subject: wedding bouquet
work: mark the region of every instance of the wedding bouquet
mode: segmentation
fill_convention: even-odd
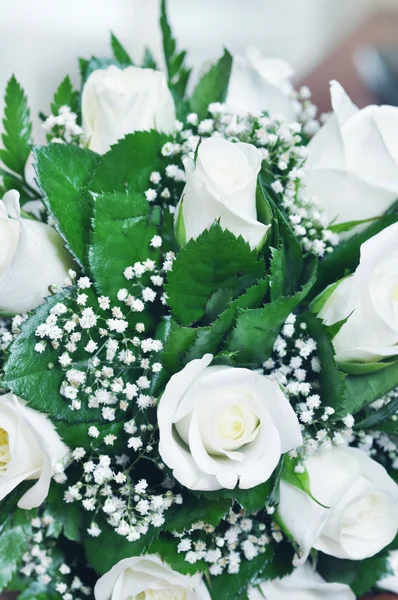
[[[1,397],[0,402],[0,588],[19,592],[19,599],[171,600],[352,599],[378,585],[392,589],[398,518],[398,108],[386,107],[357,108],[336,81],[331,86],[333,112],[319,119],[308,89],[293,90],[290,67],[280,60],[262,58],[254,48],[244,57],[225,55],[192,85],[185,52],[178,51],[162,1],[161,20],[166,71],[160,71],[149,49],[138,67],[112,34],[113,59],[80,59],[81,93],[66,76],[57,90],[49,111],[41,115],[48,143],[43,147],[32,146],[30,114],[24,90],[12,76],[5,95],[0,222]]]

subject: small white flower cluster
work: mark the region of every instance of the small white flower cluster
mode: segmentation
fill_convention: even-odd
[[[304,446],[298,451],[291,451],[290,456],[301,460],[319,450],[324,451],[332,450],[333,446],[342,444],[351,438],[354,419],[351,415],[346,415],[342,421],[328,421],[336,411],[326,404],[326,399],[320,396],[319,375],[322,366],[316,353],[317,347],[316,341],[308,335],[306,323],[302,322],[298,324],[296,314],[291,314],[286,320],[280,334],[275,341],[272,357],[265,361],[263,365],[265,375],[269,376],[283,386],[286,393],[298,416],[302,429],[304,441]],[[303,472],[300,462],[296,466],[296,472]]]
[[[63,143],[79,145],[84,145],[83,129],[77,124],[77,114],[73,112],[69,106],[61,106],[58,111],[58,115],[51,114],[43,123],[42,126],[46,132],[47,141],[54,143]]]
[[[86,511],[93,514],[93,519],[87,531],[90,536],[97,537],[103,532],[97,522],[97,515],[102,515],[110,526],[114,528],[117,533],[132,543],[148,532],[150,526],[157,528],[161,527],[165,521],[164,513],[173,503],[182,504],[182,496],[173,494],[169,489],[166,493],[153,493],[147,479],[141,479],[134,481],[132,477],[134,465],[147,465],[147,472],[151,463],[161,470],[165,467],[151,456],[154,452],[156,444],[155,436],[157,432],[153,425],[141,425],[141,431],[150,431],[151,434],[147,444],[133,460],[127,454],[111,457],[106,454],[87,456],[84,448],[76,448],[72,454],[74,461],[81,464],[83,474],[80,481],[68,487],[64,495],[65,503],[80,502]],[[137,427],[130,421],[124,425],[124,431],[128,434],[136,432]]]
[[[242,560],[250,561],[260,554],[264,553],[267,546],[272,543],[280,543],[284,538],[280,528],[268,519],[266,513],[262,512],[247,517],[245,511],[237,508],[231,510],[226,518],[216,528],[201,521],[193,524],[190,529],[181,533],[174,532],[173,535],[180,540],[177,547],[177,551],[184,554],[185,561],[193,565],[202,560],[209,565],[209,573],[213,576],[218,576],[225,572],[235,574],[239,572]]]
[[[20,326],[28,319],[28,315],[24,314],[22,315],[17,315],[11,319],[0,319],[0,351],[5,352],[11,343],[21,332]]]
[[[21,575],[27,578],[31,581],[35,579],[39,583],[56,592],[61,596],[62,600],[82,600],[83,598],[91,596],[92,592],[91,588],[87,586],[77,577],[72,575],[72,568],[64,563],[58,566],[59,559],[57,551],[57,558],[53,557],[52,549],[57,548],[56,540],[49,535],[49,529],[52,525],[55,519],[50,515],[45,515],[33,518],[31,524],[33,530],[33,534],[29,541],[29,548],[23,555],[23,566],[20,570]]]

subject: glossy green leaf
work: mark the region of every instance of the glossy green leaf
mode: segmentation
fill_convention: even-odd
[[[31,142],[32,125],[30,119],[30,112],[24,90],[13,75],[7,84],[4,102],[5,103],[3,125],[4,131],[2,138],[4,149],[0,149],[0,158],[6,167],[23,177],[24,175],[24,170],[31,148]]]
[[[189,103],[191,111],[197,113],[200,119],[205,118],[208,112],[208,105],[214,102],[225,102],[227,94],[232,65],[232,56],[226,49],[223,56],[216,64],[212,66],[208,72],[203,75],[194,90],[190,99]]]
[[[56,227],[67,243],[68,247],[80,265],[87,266],[87,246],[89,239],[92,199],[83,189],[88,182],[100,160],[100,156],[88,150],[73,145],[61,144],[52,144],[48,146],[35,148],[35,153],[37,164],[37,173],[40,187],[44,193],[43,201],[57,223]]]
[[[115,35],[111,32],[111,45],[113,53],[114,58],[119,63],[124,66],[130,66],[134,64],[129,55]]]

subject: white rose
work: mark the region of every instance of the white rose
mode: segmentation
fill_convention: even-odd
[[[307,494],[285,482],[281,481],[280,494],[279,514],[283,522],[301,548],[299,563],[305,561],[312,548],[341,559],[361,560],[373,556],[389,544],[396,536],[398,525],[398,486],[389,476],[384,468],[359,449],[345,447],[309,457],[305,465],[309,476],[311,493],[322,506],[310,498]]]
[[[163,461],[173,470],[174,477],[185,487],[195,490],[215,490],[223,488],[233,489],[238,482],[241,489],[251,488],[268,480],[275,469],[282,454],[303,444],[299,423],[293,410],[277,383],[262,375],[248,369],[223,366],[209,366],[214,356],[207,354],[201,359],[193,360],[181,371],[171,378],[161,398],[158,410],[159,436],[159,451]]]
[[[331,93],[333,114],[308,145],[309,156],[306,165],[307,175],[304,181],[306,188],[304,193],[308,196],[316,196],[330,222],[339,223],[363,220],[379,216],[398,198],[398,108],[389,106],[370,106],[360,110],[350,100],[339,83],[331,82]]]
[[[257,176],[261,168],[262,157],[259,151],[252,145],[244,143],[232,143],[220,138],[209,138],[200,143],[196,163],[187,157],[184,162],[186,173],[186,185],[176,212],[176,233],[180,242],[184,243],[191,238],[195,239],[219,219],[221,227],[229,230],[237,236],[241,235],[253,249],[259,247],[263,243],[269,227],[257,220],[256,197]]]
[[[385,577],[380,580],[377,585],[382,589],[398,594],[398,549],[389,553],[389,565],[391,569],[392,574]]]
[[[197,574],[193,576],[183,575],[173,570],[155,554],[124,559],[119,562],[108,572],[97,581],[94,591],[95,600],[211,600],[210,595],[202,579],[201,575]]]
[[[298,118],[292,98],[293,87],[290,80],[293,74],[291,66],[282,59],[263,57],[258,48],[252,46],[247,49],[245,56],[234,56],[226,103],[242,114],[252,113],[256,115],[266,111],[273,117],[282,116],[289,122],[293,122]]]
[[[113,65],[104,70],[97,70],[91,73],[83,87],[82,100],[82,115],[84,135],[88,141],[90,149],[100,154],[106,153],[112,145],[129,133],[153,129],[168,133],[173,130],[176,120],[174,102],[164,74],[158,71],[131,66],[122,70]]]
[[[328,325],[347,319],[333,340],[337,361],[342,363],[349,361],[375,361],[398,354],[398,224],[394,224],[367,241],[361,246],[360,263],[354,274],[344,279],[331,294],[320,311],[319,316]]]
[[[48,287],[53,284],[62,286],[68,271],[74,265],[71,256],[65,249],[63,240],[55,229],[43,223],[30,219],[20,218],[19,192],[12,190],[7,192],[0,203],[0,311],[12,314],[24,313],[35,308],[42,303],[45,297],[49,294]]]
[[[249,600],[291,600],[355,600],[355,596],[351,589],[347,585],[339,583],[328,583],[313,569],[309,563],[295,569],[292,574],[286,577],[272,581],[267,581],[262,583],[256,588],[249,588],[248,593]]]
[[[13,394],[0,395],[0,500],[2,500],[24,480],[38,480],[22,497],[17,504],[20,508],[28,510],[39,506],[46,499],[56,463],[67,458],[68,449],[59,436],[51,422],[46,415],[30,408]]]

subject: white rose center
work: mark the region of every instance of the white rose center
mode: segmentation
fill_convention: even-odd
[[[229,147],[225,153],[221,154],[210,151],[200,157],[204,168],[208,176],[214,183],[220,191],[226,194],[230,194],[253,177],[253,170],[246,156],[237,148]]]
[[[9,461],[11,459],[8,433],[4,429],[0,428],[0,478],[4,475],[7,469]]]
[[[173,586],[173,587],[165,589],[158,590],[150,589],[150,588],[131,599],[132,600],[188,600],[187,591],[180,587]]]

